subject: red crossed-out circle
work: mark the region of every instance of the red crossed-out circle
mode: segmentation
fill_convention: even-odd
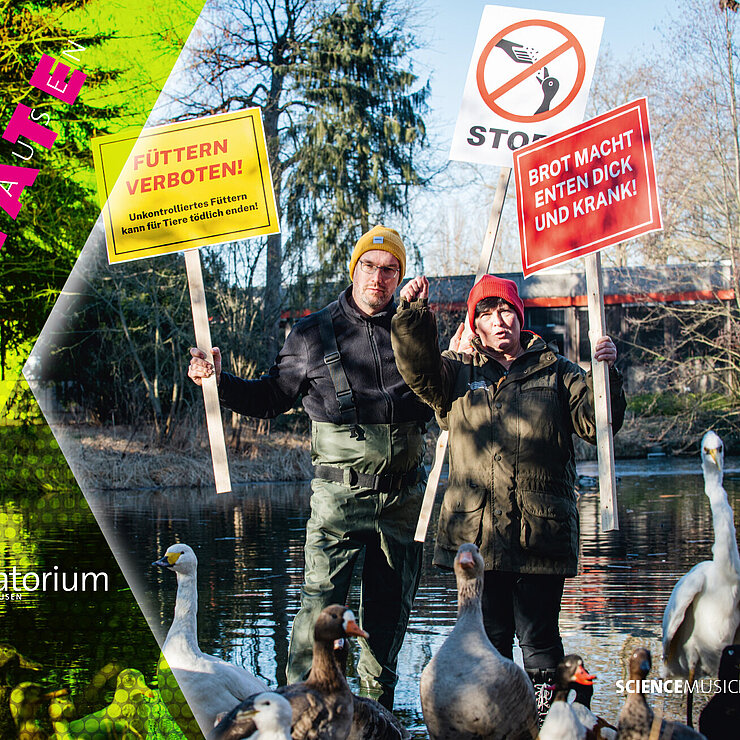
[[[494,112],[505,119],[515,122],[532,123],[549,119],[566,109],[579,92],[584,81],[586,68],[585,54],[580,43],[573,33],[559,24],[545,20],[523,20],[508,26],[493,37],[484,47],[477,65],[476,78],[478,89],[485,104]],[[555,59],[571,49],[573,49],[577,57],[578,67],[575,83],[565,99],[551,110],[528,116],[512,113],[499,106],[495,101],[518,84],[529,78]],[[544,27],[557,31],[565,37],[565,42],[544,56],[507,82],[490,92],[486,88],[484,74],[489,55],[499,42],[509,33],[525,27]]]

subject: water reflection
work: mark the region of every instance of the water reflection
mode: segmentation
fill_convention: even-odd
[[[128,563],[134,576],[130,581],[155,632],[162,639],[173,615],[176,578],[150,566],[170,544],[180,540],[194,547],[199,559],[199,639],[202,650],[242,664],[273,685],[284,677],[290,624],[298,608],[303,562],[304,525],[309,513],[309,484],[269,484],[244,487],[234,494],[218,496],[191,490],[110,495],[97,499],[96,514],[116,537],[114,548]],[[616,692],[615,680],[623,678],[624,655],[639,643],[652,649],[656,667],[659,663],[662,610],[677,579],[699,560],[711,558],[712,524],[698,460],[624,463],[617,466],[621,529],[615,533],[599,534],[598,494],[590,490],[581,496],[582,555],[580,576],[566,581],[561,624],[566,651],[580,652],[589,670],[599,676],[593,703],[594,710],[614,721],[623,698]],[[400,679],[395,705],[415,736],[424,737],[418,691],[419,674],[455,622],[456,600],[453,577],[431,566],[431,547],[426,548],[423,579],[400,658]],[[727,460],[725,485],[733,508],[740,514],[738,461]],[[673,716],[682,716],[682,696],[653,697],[651,702]],[[359,594],[356,588],[350,594],[350,606],[357,606]],[[580,472],[594,476],[596,470],[586,463]]]
[[[24,680],[42,683],[48,690],[66,687],[79,699],[81,691],[99,670],[112,666],[140,668],[150,682],[154,677],[158,648],[130,592],[82,495],[76,491],[62,491],[53,494],[27,493],[4,494],[0,501],[0,643],[4,643],[0,665],[0,738],[16,737],[8,706],[11,688]],[[6,662],[8,646],[39,666],[29,671],[17,659]],[[39,719],[47,733],[52,730],[45,710],[40,710]],[[82,574],[102,574],[107,577],[107,590],[104,580],[85,578],[83,589]]]

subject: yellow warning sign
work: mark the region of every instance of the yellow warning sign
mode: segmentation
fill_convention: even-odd
[[[137,137],[119,134],[93,139],[93,153],[104,218],[109,263],[121,262],[279,232],[279,227],[261,117],[260,108],[251,109],[145,129]]]

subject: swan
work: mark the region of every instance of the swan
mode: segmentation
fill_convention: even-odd
[[[16,726],[17,735],[13,735],[21,740],[46,740],[47,736],[37,721],[36,716],[39,708],[44,701],[50,698],[52,694],[45,693],[43,688],[38,684],[27,681],[19,684],[10,692],[9,705],[11,714]]]
[[[165,640],[157,669],[158,682],[162,699],[174,720],[188,737],[195,737],[213,727],[216,718],[220,713],[230,711],[246,697],[269,690],[265,682],[243,668],[201,651],[197,639],[197,557],[190,546],[180,543],[169,547],[162,558],[152,564],[176,573],[177,589],[174,617]]]
[[[683,724],[655,717],[641,690],[642,682],[647,676],[651,668],[651,654],[646,648],[638,648],[631,656],[629,662],[629,679],[628,688],[630,692],[619,714],[617,738],[623,740],[706,740],[705,736]],[[635,687],[635,692],[631,691],[629,687]]]
[[[345,740],[350,730],[353,716],[353,696],[334,654],[334,641],[353,635],[367,638],[368,634],[357,625],[353,612],[345,606],[333,605],[322,610],[315,624],[312,667],[306,680],[278,688],[274,691],[289,700],[292,708],[292,721],[291,732],[293,740]],[[251,737],[256,728],[253,715],[253,698],[250,697],[226,715],[219,723],[209,736],[209,740],[236,740],[240,738]]]
[[[15,722],[11,713],[9,701],[13,687],[24,677],[25,672],[32,671],[40,672],[43,668],[41,664],[27,658],[17,651],[15,647],[7,643],[0,643],[0,737],[9,736],[15,733]]]
[[[538,731],[537,711],[532,683],[522,668],[500,654],[486,635],[482,618],[481,597],[483,586],[484,562],[475,544],[462,544],[453,562],[458,591],[458,616],[453,630],[422,672],[420,690],[423,717],[432,740],[455,738],[459,740],[514,740],[536,738]]]
[[[722,651],[725,645],[740,642],[740,562],[734,524],[733,512],[722,484],[724,457],[722,440],[714,431],[708,431],[701,441],[701,455],[706,495],[710,501],[715,539],[712,550],[713,559],[696,565],[678,581],[672,592],[664,612],[662,625],[664,675],[684,677],[691,683],[699,676],[716,676]],[[687,724],[693,727],[693,695],[691,691],[687,695]]]

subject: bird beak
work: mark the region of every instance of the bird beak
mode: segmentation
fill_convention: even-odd
[[[42,699],[49,700],[69,695],[69,691],[66,687],[55,691],[49,692],[43,695]]]
[[[719,468],[720,466],[718,451],[717,449],[709,449],[708,452],[712,459],[715,465]]]
[[[259,712],[254,708],[247,710],[242,710],[238,712],[235,718],[235,721],[239,721],[253,717]]]
[[[42,664],[29,659],[17,652],[17,656],[19,661],[19,667],[24,669],[31,670],[40,671],[44,669]]]
[[[458,561],[460,565],[463,569],[469,569],[473,567],[475,563],[474,558],[472,552],[468,551],[465,551],[459,554]]]
[[[579,665],[575,673],[574,677],[574,681],[582,685],[591,686],[596,678],[595,675],[588,674],[582,665]]]
[[[345,622],[345,631],[347,635],[351,635],[367,639],[370,635],[368,633],[359,627],[355,620],[350,619]]]

